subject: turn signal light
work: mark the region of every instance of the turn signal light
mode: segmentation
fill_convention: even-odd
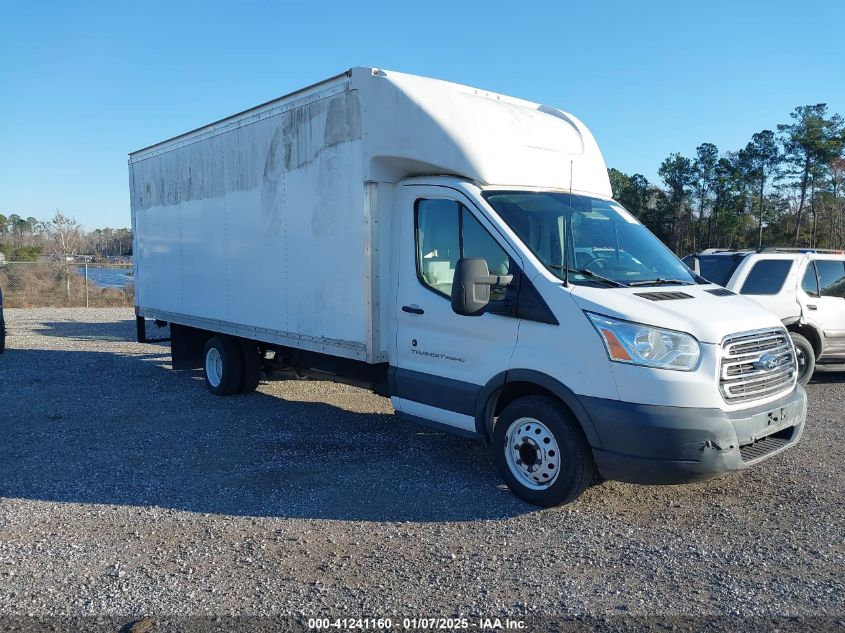
[[[632,357],[627,352],[614,333],[607,329],[602,328],[601,331],[607,343],[607,345],[610,355],[613,360],[626,361],[631,361]]]

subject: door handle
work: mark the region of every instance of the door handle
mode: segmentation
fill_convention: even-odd
[[[424,310],[418,306],[414,304],[409,306],[402,306],[402,311],[413,314],[417,314],[419,315],[424,314]]]
[[[810,310],[817,310],[817,306],[814,304],[807,304],[807,308]]]

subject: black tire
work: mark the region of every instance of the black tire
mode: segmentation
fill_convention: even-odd
[[[240,386],[243,372],[243,362],[239,346],[233,338],[223,335],[217,335],[208,340],[205,346],[203,357],[203,363],[206,386],[213,394],[223,396],[237,393]],[[219,357],[219,363],[216,362]]]
[[[814,373],[816,364],[815,351],[812,345],[808,339],[802,335],[794,332],[790,332],[790,336],[795,347],[798,364],[798,383],[804,386],[808,384]]]
[[[6,335],[5,322],[3,313],[3,309],[4,308],[0,307],[0,355],[5,351]]]
[[[497,419],[493,432],[494,461],[507,485],[515,495],[529,503],[543,507],[549,507],[569,503],[577,499],[590,484],[595,471],[591,450],[578,423],[564,406],[555,399],[545,396],[528,396],[516,400],[506,406]],[[522,480],[530,475],[515,472],[519,467],[509,465],[510,451],[534,441],[535,437],[541,442],[536,448],[537,474],[544,477],[550,473],[547,469],[555,465],[553,452],[547,450],[549,443],[544,447],[543,442],[548,438],[552,446],[556,443],[558,448],[557,475],[552,474],[550,485],[543,482],[526,485]],[[545,431],[535,436],[538,427],[531,428],[522,436],[522,440],[511,445],[508,441],[508,431],[514,425],[514,433],[532,424],[530,420],[540,422]]]
[[[256,390],[260,381],[262,368],[261,363],[261,358],[258,347],[255,342],[245,339],[238,339],[237,341],[242,361],[242,375],[238,391],[240,393],[250,393]]]

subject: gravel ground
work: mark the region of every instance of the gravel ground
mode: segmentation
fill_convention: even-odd
[[[9,348],[0,360],[0,615],[11,616],[140,616],[229,615],[410,616],[433,615],[613,617],[654,616],[830,616],[841,627],[845,601],[845,484],[839,440],[845,431],[845,373],[822,372],[809,387],[811,416],[801,445],[756,468],[715,481],[675,487],[642,487],[610,482],[592,487],[572,506],[541,511],[518,500],[503,487],[485,448],[479,443],[416,427],[393,418],[389,401],[356,388],[324,382],[285,380],[263,383],[256,394],[217,399],[208,393],[198,372],[172,372],[167,345],[134,343],[134,313],[125,309],[7,310]]]

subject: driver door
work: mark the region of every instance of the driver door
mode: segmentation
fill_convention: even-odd
[[[393,406],[403,414],[445,425],[459,432],[474,433],[476,400],[481,390],[491,378],[507,370],[517,341],[519,319],[507,315],[518,282],[516,255],[478,209],[459,192],[448,188],[405,185],[398,201],[401,218],[397,304],[397,333],[395,366],[390,369]],[[459,257],[484,257],[492,274],[515,274],[513,286],[492,289],[489,310],[480,316],[461,316],[452,311],[450,296],[455,267]]]

